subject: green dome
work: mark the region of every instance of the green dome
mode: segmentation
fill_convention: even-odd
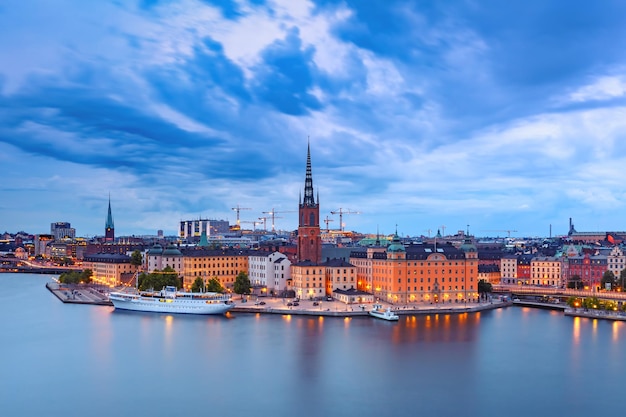
[[[157,244],[155,244],[152,248],[148,250],[147,254],[150,255],[159,255],[162,253],[163,249],[161,245]]]
[[[406,250],[399,237],[396,233],[387,249],[387,252],[406,252]]]
[[[477,252],[477,250],[476,246],[472,243],[470,238],[466,238],[464,242],[464,243],[458,248],[464,252]]]
[[[182,253],[175,245],[171,244],[166,247],[166,248],[163,252],[163,256],[182,256]]]

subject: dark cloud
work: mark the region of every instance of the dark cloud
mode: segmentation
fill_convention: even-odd
[[[305,115],[311,110],[321,110],[322,104],[308,91],[315,85],[314,81],[316,70],[313,60],[314,48],[309,46],[303,49],[298,29],[293,27],[288,32],[284,40],[277,40],[260,54],[264,61],[255,68],[255,78],[252,88],[258,98],[269,103],[281,112],[292,115]]]

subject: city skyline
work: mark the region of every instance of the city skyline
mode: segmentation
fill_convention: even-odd
[[[339,216],[329,214],[341,208],[361,213],[343,217],[346,230],[386,234],[433,235],[445,225],[445,234],[463,230],[478,235],[544,236],[567,234],[570,217],[579,231],[625,230],[626,188],[620,176],[626,153],[626,54],[618,41],[626,36],[622,20],[626,7],[620,3],[591,4],[583,1],[532,2],[417,2],[251,1],[165,2],[149,1],[121,4],[63,2],[33,6],[12,0],[0,8],[1,54],[10,58],[0,61],[0,160],[4,175],[0,193],[0,231],[46,233],[53,222],[68,221],[80,236],[104,235],[109,192],[117,236],[177,232],[179,221],[200,218],[236,220],[235,206],[253,209],[239,213],[242,220],[253,221],[271,211],[291,211],[276,218],[276,229],[297,230],[297,207],[305,176],[306,148],[310,140],[314,186],[319,193],[320,219],[333,218],[330,228],[339,228]]]

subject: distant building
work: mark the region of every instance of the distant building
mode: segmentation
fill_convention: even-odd
[[[50,251],[48,245],[54,241],[54,236],[47,234],[43,234],[39,235],[35,235],[33,243],[34,243],[34,253],[36,257],[40,255],[46,257],[50,257]]]
[[[70,222],[56,222],[51,224],[51,230],[50,234],[53,236],[56,241],[64,239],[74,239],[76,234],[75,229],[71,227]]]
[[[229,234],[230,229],[229,222],[226,220],[204,219],[199,219],[195,220],[190,220],[180,221],[179,237],[184,240],[195,242],[199,241],[203,231],[209,239],[212,236]]]

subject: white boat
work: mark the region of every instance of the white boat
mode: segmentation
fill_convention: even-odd
[[[210,293],[200,293],[178,292],[174,286],[167,286],[163,290],[155,292],[143,292],[135,293],[113,292],[109,294],[109,298],[116,309],[149,312],[171,313],[184,314],[223,314],[234,306],[228,294]]]
[[[395,321],[399,320],[399,316],[391,311],[390,307],[385,308],[380,304],[374,304],[373,309],[369,311],[369,314],[374,317],[390,321]]]

